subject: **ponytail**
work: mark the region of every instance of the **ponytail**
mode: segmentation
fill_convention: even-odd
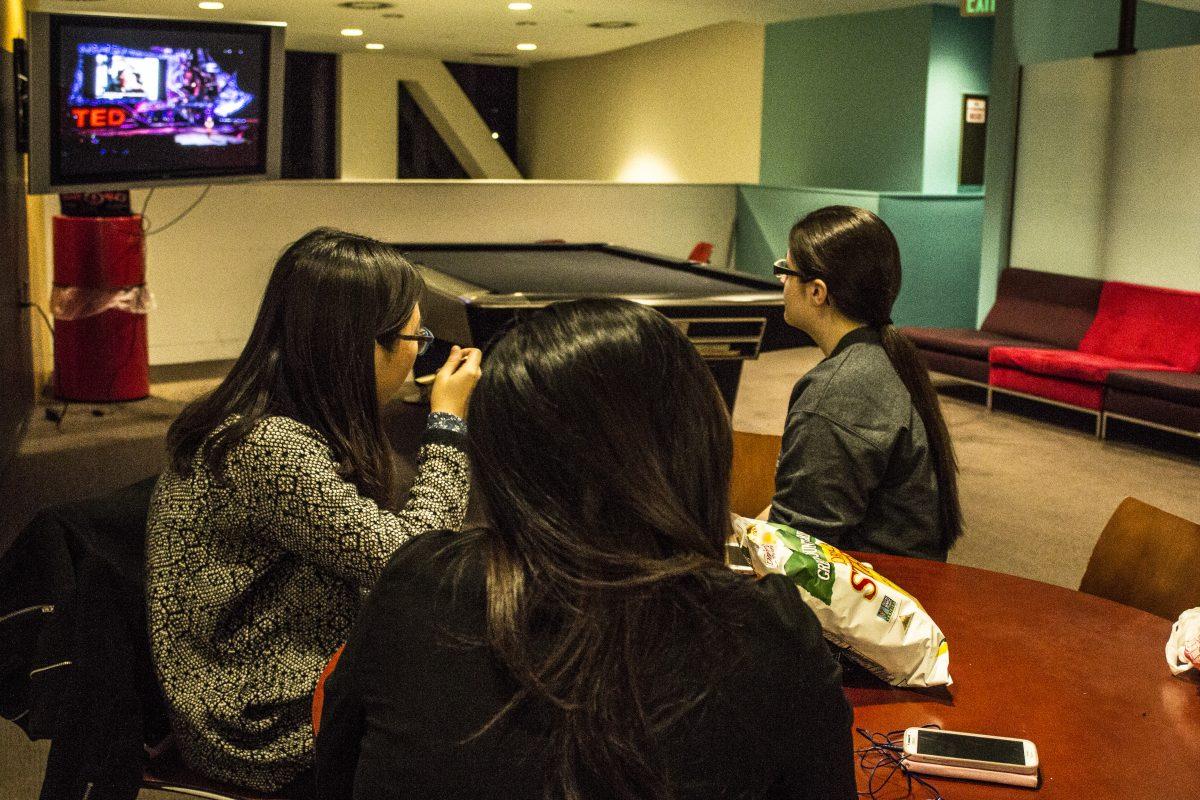
[[[941,543],[948,550],[962,533],[962,517],[957,488],[957,461],[937,396],[921,356],[911,342],[893,326],[890,315],[901,286],[900,252],[894,236],[883,221],[868,210],[846,206],[829,206],[810,213],[794,225],[789,236],[789,249],[798,270],[806,280],[821,278],[827,285],[832,304],[848,318],[866,323],[880,332],[882,345],[893,367],[907,389],[923,423],[931,450],[937,482]]]
[[[889,321],[880,327],[882,345],[893,367],[906,387],[923,423],[931,451],[938,488],[938,497],[941,543],[947,551],[962,534],[962,516],[957,487],[957,462],[950,436],[936,393],[923,360],[914,345]]]

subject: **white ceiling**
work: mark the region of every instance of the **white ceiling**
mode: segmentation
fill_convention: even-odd
[[[587,55],[613,50],[725,21],[774,22],[796,18],[858,12],[921,4],[919,0],[533,0],[532,11],[514,12],[507,9],[508,0],[391,0],[392,8],[370,11],[340,8],[337,0],[226,0],[223,11],[200,11],[195,0],[30,0],[31,10],[84,12],[96,11],[215,20],[285,21],[288,25],[288,48],[338,52],[359,52],[368,41],[384,44],[387,52],[435,57],[440,59],[523,65],[545,60]],[[619,30],[599,30],[587,27],[588,23],[617,20],[637,22],[636,27]],[[365,35],[354,40],[340,35],[339,30],[350,27],[364,29]],[[524,41],[538,44],[536,53],[518,53],[515,46]],[[496,53],[511,56],[503,59],[480,58],[477,53]],[[959,0],[935,0],[955,6]],[[403,14],[403,18],[386,18],[384,14]],[[518,26],[518,22],[535,22],[532,26]]]

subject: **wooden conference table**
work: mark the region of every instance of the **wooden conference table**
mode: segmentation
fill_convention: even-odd
[[[1200,786],[1200,679],[1171,676],[1163,654],[1172,622],[1113,602],[1047,584],[978,569],[880,554],[855,554],[919,599],[948,638],[953,685],[947,689],[916,691],[889,687],[854,668],[846,669],[846,693],[855,711],[855,726],[877,733],[937,722],[946,729],[1031,739],[1037,746],[1042,767],[1042,788],[1033,790],[926,776],[947,800],[1037,798],[1164,800],[1197,796]],[[879,796],[881,800],[905,796],[905,781],[898,774]],[[866,788],[866,774],[859,770],[859,789]],[[914,785],[916,798],[926,795]],[[865,744],[856,734],[855,747]]]

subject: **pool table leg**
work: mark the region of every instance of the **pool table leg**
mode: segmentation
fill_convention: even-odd
[[[737,393],[743,364],[742,360],[725,360],[713,361],[705,361],[716,380],[719,389],[730,413],[732,414]]]

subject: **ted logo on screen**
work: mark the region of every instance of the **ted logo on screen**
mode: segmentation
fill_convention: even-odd
[[[69,98],[70,127],[89,138],[139,136],[172,137],[176,145],[200,147],[242,144],[253,138],[259,119],[242,115],[256,98],[239,87],[237,73],[223,70],[220,61],[203,48],[151,48],[143,51],[114,44],[79,44],[76,70]]]

